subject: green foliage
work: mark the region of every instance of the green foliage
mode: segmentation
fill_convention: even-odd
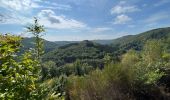
[[[44,86],[39,83],[38,82],[40,74],[40,66],[41,68],[40,58],[43,53],[43,48],[42,50],[43,45],[42,41],[40,38],[40,33],[44,31],[43,26],[39,25],[38,26],[37,19],[35,19],[35,23],[32,25],[28,27],[27,27],[29,32],[32,32],[33,36],[34,34],[36,38],[36,49],[27,51],[22,54],[18,55],[20,50],[21,42],[21,37],[17,36],[13,36],[8,34],[4,35],[0,35],[0,99],[5,100],[36,100],[42,99],[47,95],[45,95],[47,90],[44,87]],[[35,52],[35,56],[34,54]]]
[[[103,59],[104,59],[104,63],[107,64],[112,62],[112,57],[108,54],[106,54]]]
[[[0,35],[0,99],[5,100],[75,100],[130,100],[134,99],[141,100],[152,100],[157,99],[168,98],[168,89],[170,89],[169,83],[170,75],[169,71],[170,65],[170,37],[169,39],[170,28],[152,30],[145,33],[133,36],[127,36],[116,40],[112,47],[105,45],[101,45],[87,40],[79,43],[75,43],[63,46],[43,56],[43,61],[47,61],[43,63],[41,58],[44,53],[43,46],[43,39],[41,39],[42,34],[41,33],[45,31],[43,26],[38,24],[38,21],[35,17],[34,24],[27,27],[28,31],[33,34],[35,41],[35,49],[30,50],[23,53],[19,53],[21,45],[22,38],[18,36],[9,35],[9,34],[4,35]],[[166,90],[161,90],[163,86]],[[157,40],[150,40],[155,38]],[[146,40],[150,41],[145,42]],[[121,59],[119,63],[119,59]]]
[[[41,72],[42,76],[42,80],[48,79],[51,78],[56,77],[58,72],[57,68],[54,62],[53,61],[49,61],[44,63],[43,64],[42,71]]]
[[[63,66],[59,67],[57,67],[53,61],[49,61],[44,63],[42,69],[42,80],[44,80],[56,77],[60,77],[62,75],[70,76],[71,75],[77,75],[82,76],[86,75],[92,71],[93,69],[94,71],[94,68],[86,63],[83,63],[79,60],[77,60],[77,61],[71,64],[67,64]]]
[[[32,25],[26,27],[28,32],[32,33],[35,38],[35,50],[37,59],[41,60],[40,59],[40,58],[44,52],[43,47],[44,47],[44,43],[42,37],[41,39],[42,35],[42,32],[45,32],[44,26],[43,25],[39,25],[37,18],[34,19],[34,24],[30,24]]]
[[[116,52],[115,50],[114,53],[117,55],[121,55],[125,53],[129,50],[132,49],[137,50],[139,51],[140,49],[141,51],[146,41],[155,39],[156,40],[166,39],[170,37],[170,27],[166,27],[168,28],[161,28],[155,29],[142,33],[136,35],[132,35],[124,36],[120,38],[116,39],[113,40],[111,46],[112,44],[112,46],[117,48]]]
[[[163,60],[163,56],[162,56],[165,52],[163,51],[167,51],[162,47],[162,41],[158,41],[154,40],[152,41],[148,41],[144,47],[143,51],[141,52],[137,52],[133,50],[131,50],[124,55],[122,57],[121,63],[115,64],[112,62],[108,63],[102,71],[101,70],[97,70],[88,75],[84,77],[73,76],[69,78],[67,86],[69,96],[70,96],[71,100],[124,100],[133,100],[131,99],[144,100],[148,99],[150,100],[161,99],[161,96],[167,97],[166,96],[160,92],[158,84],[160,79],[165,75],[165,73],[162,69],[166,68],[167,64],[170,63],[165,60]],[[107,62],[109,58],[111,57],[107,56],[105,58]],[[151,95],[153,95],[160,95],[157,97]]]
[[[135,62],[136,64],[139,60],[139,55],[136,51],[132,50],[129,51],[125,54],[123,55],[122,60],[121,62],[123,66],[131,67],[129,66],[134,65],[135,65]]]
[[[10,99],[14,100],[33,99],[38,98],[42,95],[36,92],[40,91],[38,89],[40,88],[38,84],[36,84],[36,82],[38,78],[39,68],[39,64],[37,60],[33,57],[30,51],[29,51],[25,53],[20,57],[17,56],[17,52],[19,51],[21,38],[16,36],[6,35],[0,35],[0,58],[0,98],[3,100]]]
[[[73,63],[77,60],[81,60],[81,62],[86,63],[87,63],[92,66],[97,67],[98,67],[102,68],[104,63],[103,60],[104,55],[108,53],[111,53],[114,49],[111,47],[94,43],[89,41],[81,41],[83,42],[71,44],[60,47],[55,50],[52,51],[48,53],[43,56],[43,61],[53,61],[55,62],[57,66],[61,66],[66,64],[69,63]]]
[[[35,37],[27,38],[29,37],[24,37],[21,42],[22,42],[23,47],[21,47],[22,52],[20,53],[24,53],[23,52],[30,49],[31,48],[35,48],[35,42],[33,42],[37,40],[36,39]],[[59,47],[59,44],[58,44],[54,42],[49,41],[42,39],[44,42],[44,53],[46,53],[53,50],[58,47]]]
[[[89,64],[83,63],[79,60],[78,60],[74,63],[73,63],[72,67],[73,65],[73,71],[75,72],[71,72],[75,75],[76,75],[80,76],[88,74],[89,72],[93,70],[93,67],[88,65]]]
[[[161,41],[155,40],[151,40],[153,41],[148,41],[145,46],[144,48],[143,55],[145,57],[143,57],[145,61],[149,63],[155,61],[160,61],[161,60],[163,51],[162,50]]]
[[[47,95],[47,97],[46,95],[45,100],[65,100],[66,96],[65,90],[65,86],[67,81],[66,76],[62,75],[61,76],[57,78],[54,78],[44,81],[43,85],[44,84],[45,87],[46,85],[47,93],[46,91]]]

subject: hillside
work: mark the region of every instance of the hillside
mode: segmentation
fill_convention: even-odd
[[[93,42],[98,43],[104,45],[108,45],[112,43],[113,42],[112,38],[111,40],[92,40]]]
[[[124,36],[120,38],[112,40],[100,40],[86,41],[88,40],[82,41],[60,41],[52,42],[45,40],[45,53],[46,53],[43,58],[44,61],[48,61],[50,60],[55,61],[58,66],[63,65],[67,63],[71,63],[78,59],[83,59],[83,61],[92,62],[94,65],[94,60],[96,60],[95,63],[98,62],[99,64],[106,53],[109,53],[113,55],[118,55],[114,57],[116,58],[124,53],[130,49],[141,50],[144,44],[147,40],[158,39],[162,39],[170,37],[170,28],[168,27],[166,28],[160,28],[152,30],[142,33],[136,35],[132,35]],[[24,38],[22,42],[24,46],[23,49],[33,48],[34,47],[33,40],[34,42],[34,38]]]
[[[86,40],[84,41],[83,41],[79,43],[74,43],[63,46],[60,47],[44,55],[43,60],[43,61],[47,61],[51,60],[55,62],[59,66],[63,65],[67,63],[71,63],[79,59],[80,60],[84,62],[88,62],[89,64],[97,66],[95,65],[101,65],[103,57],[108,53],[110,53],[115,49],[111,47],[106,45],[103,45]]]
[[[58,46],[62,46],[73,43],[79,43],[81,41],[55,41],[54,44],[55,42]]]
[[[157,39],[157,40],[169,38],[170,36],[170,27],[166,27],[168,28],[161,28],[155,29],[142,33],[136,35],[132,35],[124,36],[120,38],[116,39],[113,40],[111,45],[114,47],[120,48],[118,49],[120,50],[116,51],[119,54],[124,53],[128,50],[130,49],[141,50],[144,44],[147,40]]]
[[[23,50],[26,50],[30,48],[34,48],[34,44],[35,38],[25,38],[22,40]],[[54,42],[49,41],[45,40],[44,39],[44,43],[45,53],[50,51],[54,49],[59,46],[59,45]]]
[[[120,38],[112,40],[112,41],[113,42],[109,45],[101,45],[104,44],[109,44],[109,43],[111,40],[106,41],[103,43],[102,43],[103,41],[102,40],[96,41],[97,40],[92,41],[84,40],[86,41],[78,42],[72,42],[66,41],[68,42],[58,42],[60,45],[61,46],[53,50],[52,47],[51,50],[53,51],[51,51],[47,53],[43,56],[43,61],[48,61],[52,60],[53,61],[59,66],[63,65],[67,63],[72,63],[78,59],[79,59],[83,62],[86,62],[96,67],[96,66],[101,67],[99,66],[103,66],[103,62],[104,54],[105,56],[108,52],[110,55],[114,55],[114,57],[118,60],[117,58],[123,54],[127,52],[125,51],[131,50],[129,49],[141,50],[144,44],[147,40],[158,39],[158,40],[161,39],[168,38],[170,35],[170,28],[158,28],[160,29],[156,29],[142,33],[136,35],[132,35],[124,36]],[[98,43],[95,42],[100,42],[100,44]],[[53,47],[55,47],[54,45]],[[50,48],[49,46],[48,48]],[[65,44],[67,45],[64,45]],[[65,46],[62,46],[63,45]]]

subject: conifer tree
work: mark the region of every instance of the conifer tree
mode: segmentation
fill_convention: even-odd
[[[44,46],[43,39],[40,38],[44,35],[41,33],[46,31],[45,30],[44,26],[39,24],[38,21],[38,20],[35,16],[34,21],[34,23],[26,27],[27,28],[27,32],[31,33],[35,38],[35,51],[36,57],[40,62],[40,58],[44,52],[43,48]]]

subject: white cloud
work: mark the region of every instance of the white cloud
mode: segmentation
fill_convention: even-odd
[[[68,18],[66,16],[62,15],[59,16],[55,14],[56,13],[52,10],[42,10],[37,14],[34,16],[38,16],[36,17],[40,18],[40,24],[43,24],[45,27],[57,29],[72,29],[83,28],[87,26],[83,23],[74,19]],[[29,23],[33,21],[32,20],[33,16],[32,15],[30,16],[25,15],[18,12],[8,11],[12,13],[8,14],[10,13],[0,12],[0,24],[17,24],[24,25]]]
[[[124,6],[124,7],[119,5],[114,7],[111,9],[111,14],[115,14],[128,13],[138,11],[140,9],[138,9],[134,6]]]
[[[138,6],[130,5],[124,5],[126,4],[125,0],[124,2],[121,2],[117,5],[111,9],[111,14],[121,14],[134,12],[141,10],[140,9],[136,7]]]
[[[133,19],[131,19],[131,18],[126,15],[122,14],[120,15],[119,15],[115,18],[114,23],[115,24],[125,24]]]
[[[83,23],[74,19],[66,18],[67,17],[63,15],[59,16],[55,14],[55,12],[49,9],[47,10],[42,10],[38,15],[38,16],[40,19],[40,23],[44,25],[49,28],[60,29],[68,29],[83,28],[87,26]]]
[[[52,9],[65,10],[71,10],[72,8],[70,5],[66,4],[61,4],[53,2],[47,1],[43,1],[43,3],[47,6],[43,8],[47,8]]]
[[[73,8],[69,5],[66,5],[62,4],[52,3],[52,5],[56,8],[54,9],[65,10],[71,10]]]
[[[110,12],[112,15],[115,14],[116,14],[116,18],[114,20],[113,24],[125,24],[130,21],[133,19],[129,17],[128,14],[128,13],[137,12],[135,11],[140,11],[140,10],[137,6],[133,5],[128,5],[126,1],[120,1],[117,5],[112,8]]]
[[[48,1],[36,0],[0,0],[0,7],[2,7],[11,11],[18,11],[22,12],[28,10],[26,11],[31,10],[34,8],[39,8],[43,9],[41,8],[47,9],[51,9],[66,10],[71,10],[72,8],[70,5],[60,4],[53,2]]]
[[[0,13],[0,24],[18,24],[25,25],[25,24],[30,22],[31,20],[32,19],[18,14],[16,13],[10,13],[12,14],[4,13]]]
[[[41,7],[37,2],[36,4],[37,0],[1,0],[0,3],[0,7],[2,7],[6,9],[19,11],[28,10],[32,8],[36,8]]]
[[[42,1],[40,0],[0,0],[0,8],[5,8],[1,10],[3,11],[1,12],[0,13],[0,22],[1,22],[0,24],[18,24],[23,25],[31,21],[32,20],[32,16],[30,12],[33,8],[37,8],[42,7],[37,3]]]

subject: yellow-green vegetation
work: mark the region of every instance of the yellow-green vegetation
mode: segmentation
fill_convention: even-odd
[[[67,90],[71,100],[168,100],[169,96],[168,97],[168,92],[169,91],[160,89],[160,87],[165,87],[163,88],[169,89],[169,87],[165,84],[161,84],[161,78],[163,79],[165,76],[169,74],[164,70],[168,70],[170,67],[170,62],[169,62],[170,58],[168,58],[169,60],[165,60],[164,55],[170,54],[162,47],[166,44],[162,44],[162,41],[152,40],[154,41],[148,41],[145,45],[143,51],[139,52],[132,50],[122,56],[122,59],[120,63],[116,63],[116,64],[112,62],[108,64],[107,65],[103,70],[97,70],[88,75],[84,77],[73,76],[69,77],[69,81],[67,85]]]
[[[39,87],[37,83],[36,85],[37,78],[38,80],[39,65],[38,61],[32,56],[31,51],[26,52],[20,56],[17,55],[18,52],[21,45],[20,43],[21,39],[21,37],[9,35],[10,34],[5,34],[7,35],[0,35],[1,40],[0,41],[0,96],[1,100],[5,100],[10,99],[14,100],[18,99],[18,100],[38,98],[41,94],[39,95],[37,90]]]
[[[41,77],[40,78],[41,74],[40,75],[42,65],[41,62],[41,58],[40,58],[43,53],[43,46],[41,38],[40,40],[41,35],[40,33],[44,31],[43,27],[42,26],[38,24],[37,19],[35,19],[35,23],[27,28],[29,33],[30,32],[34,35],[36,39],[35,43],[36,45],[34,49],[27,50],[27,51],[22,54],[19,54],[20,48],[22,46],[21,43],[22,38],[20,36],[16,36],[8,34],[1,34],[0,37],[0,99],[3,100],[40,100],[47,99],[48,97],[49,91],[53,92],[48,88],[46,88],[47,86],[40,81]],[[54,92],[52,96],[50,97],[54,97],[53,96],[58,98],[58,93]]]

